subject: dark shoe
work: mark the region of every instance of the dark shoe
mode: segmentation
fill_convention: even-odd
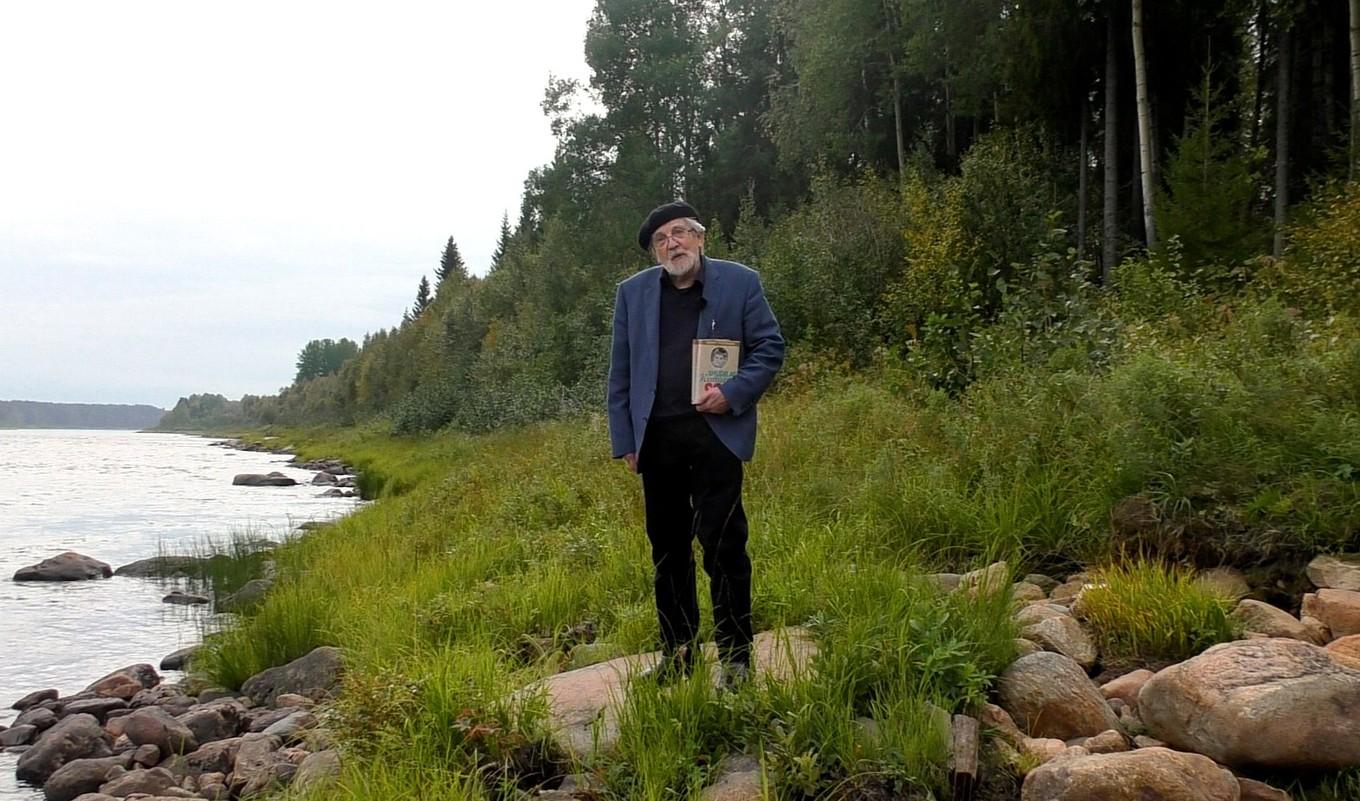
[[[745,662],[723,662],[719,685],[719,689],[724,692],[735,692],[750,680],[751,670],[749,663]]]
[[[666,686],[688,676],[693,672],[694,666],[690,652],[687,648],[676,651],[665,651],[655,664],[638,674],[639,678],[645,681],[653,682],[660,686]]]

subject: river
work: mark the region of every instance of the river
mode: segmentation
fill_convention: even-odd
[[[8,705],[30,691],[50,687],[71,695],[110,671],[141,661],[157,665],[166,654],[197,642],[205,621],[205,609],[161,603],[173,583],[124,577],[80,582],[12,582],[14,571],[69,549],[117,566],[162,553],[200,553],[209,541],[224,542],[236,534],[283,540],[302,521],[331,519],[354,510],[358,500],[317,497],[327,488],[309,485],[314,473],[289,467],[287,456],[235,450],[211,445],[216,440],[184,435],[82,430],[0,430],[0,723],[7,723],[17,715]],[[18,755],[0,753],[0,799],[41,799],[41,792],[18,784],[13,774]],[[304,482],[294,487],[240,487],[231,485],[234,474],[278,471]],[[165,673],[167,681],[182,674]]]

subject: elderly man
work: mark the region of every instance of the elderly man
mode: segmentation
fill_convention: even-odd
[[[652,210],[640,228],[638,242],[658,263],[620,283],[616,299],[608,393],[608,415],[613,455],[642,477],[647,532],[655,571],[655,595],[663,652],[649,676],[665,684],[691,672],[695,662],[699,621],[693,541],[699,540],[711,593],[724,687],[731,689],[749,676],[751,655],[751,564],[746,549],[748,530],[741,499],[742,462],[753,458],[756,428],[756,404],[783,363],[785,344],[755,272],[740,264],[704,256],[704,229],[691,205],[675,201]],[[740,341],[737,374],[719,387],[709,388],[695,404],[691,395],[691,347],[697,337]]]

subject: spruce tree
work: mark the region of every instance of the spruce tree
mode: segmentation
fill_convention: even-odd
[[[508,212],[504,212],[503,217],[499,240],[495,251],[492,257],[491,269],[495,269],[499,267],[507,251],[510,244],[512,234],[508,219]]]
[[[451,235],[448,239],[440,260],[440,264],[436,271],[437,280],[436,288],[440,287],[451,275],[457,278],[465,278],[467,274],[465,265],[454,239]]]
[[[412,319],[419,317],[422,312],[430,305],[431,299],[431,291],[430,284],[426,276],[422,276],[418,288],[416,299],[410,315]]]

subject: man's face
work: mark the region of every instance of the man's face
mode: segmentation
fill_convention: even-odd
[[[704,234],[699,232],[686,220],[674,220],[660,227],[655,233],[652,240],[653,250],[659,264],[672,276],[685,276],[697,268],[704,241]]]

